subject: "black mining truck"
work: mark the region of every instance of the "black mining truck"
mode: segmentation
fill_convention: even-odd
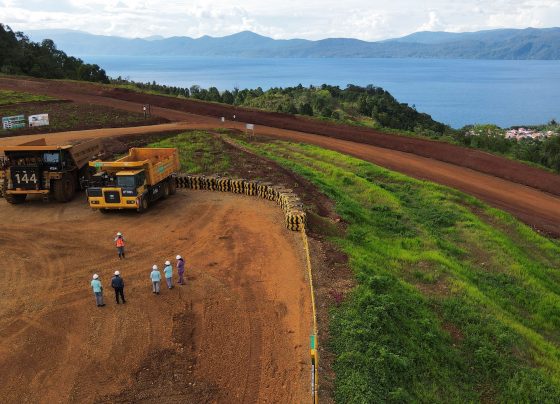
[[[3,197],[11,204],[19,204],[24,202],[28,195],[41,195],[47,202],[51,197],[60,202],[67,202],[73,199],[76,192],[89,178],[93,173],[88,163],[99,155],[101,151],[101,142],[97,139],[92,140],[73,145],[47,145],[45,139],[41,139],[15,146],[6,146],[0,147],[0,191]]]

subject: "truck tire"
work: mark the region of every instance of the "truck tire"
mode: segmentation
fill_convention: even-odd
[[[148,200],[145,194],[145,196],[140,199],[140,205],[137,209],[137,212],[141,213],[147,210],[149,206]]]
[[[167,181],[162,184],[162,199],[167,199],[170,194],[170,185]]]
[[[5,198],[8,203],[13,204],[21,204],[25,202],[27,194],[5,194]]]
[[[175,178],[171,178],[169,181],[169,195],[174,195],[176,192],[177,187],[176,180]]]
[[[54,196],[57,201],[64,203],[72,200],[75,194],[76,190],[76,180],[73,175],[69,173],[64,173],[61,179],[54,181]]]

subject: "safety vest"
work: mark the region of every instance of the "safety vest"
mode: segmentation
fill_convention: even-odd
[[[124,247],[124,239],[122,237],[118,237],[116,241],[116,246],[119,247]]]

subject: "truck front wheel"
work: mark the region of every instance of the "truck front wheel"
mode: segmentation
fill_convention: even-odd
[[[5,198],[8,203],[13,204],[20,204],[25,202],[27,194],[5,194]]]
[[[148,209],[149,203],[148,205],[148,201],[146,197],[142,197],[140,200],[139,206],[138,206],[137,210],[140,214],[141,213]]]

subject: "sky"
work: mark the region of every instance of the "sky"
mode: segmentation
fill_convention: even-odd
[[[127,37],[172,36],[187,36],[196,38],[204,35],[223,36],[247,30],[277,39],[301,38],[314,40],[335,37],[349,37],[372,41],[398,37],[419,31],[438,31],[461,32],[500,28],[552,27],[560,25],[560,0],[321,0],[284,0],[280,1],[252,0],[192,0],[186,1],[164,0],[108,0],[0,0],[0,22],[11,27],[15,31],[25,31],[38,29],[69,29],[85,31],[95,34]]]

